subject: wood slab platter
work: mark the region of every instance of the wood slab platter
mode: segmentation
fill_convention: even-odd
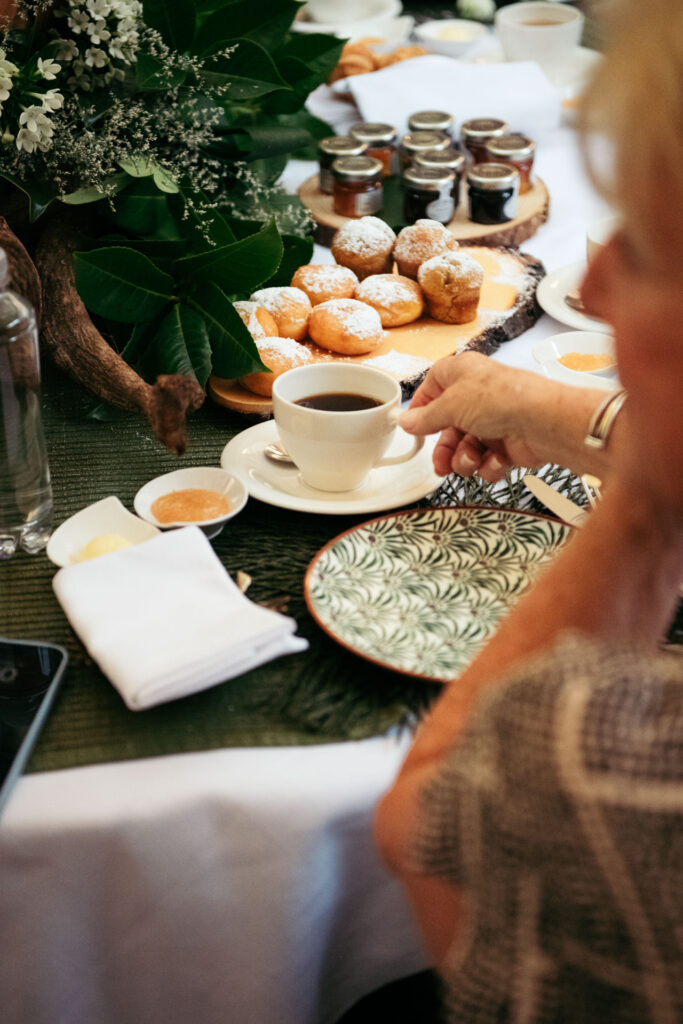
[[[305,342],[316,361],[366,362],[391,372],[401,383],[404,399],[411,395],[434,361],[467,348],[489,354],[497,349],[501,343],[517,337],[534,324],[542,312],[535,298],[537,282],[546,274],[543,266],[535,257],[500,247],[467,246],[461,248],[479,262],[485,271],[478,314],[475,320],[463,325],[446,324],[425,316],[410,324],[385,330],[385,337],[380,346],[367,355],[351,357],[325,351],[312,342]],[[271,400],[251,393],[232,380],[210,377],[208,384],[209,395],[216,401],[234,411],[257,416],[266,416],[272,414]]]
[[[540,178],[536,178],[534,185],[527,193],[519,196],[517,216],[511,221],[498,225],[484,225],[475,223],[466,217],[467,205],[466,185],[462,183],[460,200],[454,216],[447,226],[457,239],[468,245],[508,246],[516,247],[533,235],[549,216],[549,195],[546,185]],[[320,192],[318,173],[307,179],[298,190],[299,198],[309,210],[316,223],[314,233],[317,243],[330,247],[335,232],[349,219],[334,212],[332,196]]]

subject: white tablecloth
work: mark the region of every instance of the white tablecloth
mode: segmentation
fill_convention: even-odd
[[[330,1024],[358,998],[385,982],[420,969],[426,962],[397,884],[385,874],[373,850],[370,829],[373,807],[395,774],[406,749],[407,738],[384,737],[356,743],[300,748],[216,751],[32,775],[21,778],[0,825],[0,1021],[13,1024]],[[584,180],[572,131],[564,126],[546,135],[536,165],[551,194],[551,219],[522,248],[541,259],[549,272],[585,257],[585,226],[606,211]],[[537,339],[568,329],[545,315],[531,331],[502,347],[493,357],[511,365],[534,370],[531,349]],[[314,170],[314,164],[290,163],[284,180],[292,190]],[[330,260],[329,251],[316,248],[315,260]]]

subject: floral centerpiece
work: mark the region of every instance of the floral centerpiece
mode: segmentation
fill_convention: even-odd
[[[289,33],[300,4],[294,0],[129,0],[20,0],[15,4],[0,1],[4,27],[0,43],[0,244],[8,251],[16,287],[33,302],[41,317],[41,332],[55,359],[105,403],[145,412],[163,443],[182,451],[185,413],[201,404],[208,375],[235,378],[263,368],[257,350],[232,302],[265,285],[285,283],[312,252],[308,215],[295,197],[285,195],[277,181],[290,154],[304,150],[330,129],[305,112],[305,98],[334,68],[343,42],[328,36]]]

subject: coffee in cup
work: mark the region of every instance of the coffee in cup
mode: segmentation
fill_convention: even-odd
[[[336,492],[357,489],[374,468],[399,464],[414,457],[425,442],[422,438],[405,438],[409,443],[405,451],[395,456],[385,456],[396,433],[402,391],[397,380],[387,372],[362,364],[320,363],[293,368],[277,378],[273,385],[273,413],[281,441],[298,468],[303,482],[319,490]]]

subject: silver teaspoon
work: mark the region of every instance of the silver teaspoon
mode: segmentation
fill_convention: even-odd
[[[285,464],[294,465],[293,460],[279,442],[271,442],[264,447],[264,453],[267,457],[276,462]]]

